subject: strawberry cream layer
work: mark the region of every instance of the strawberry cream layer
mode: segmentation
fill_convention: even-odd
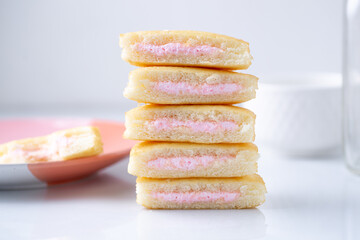
[[[189,55],[198,56],[206,54],[207,55],[216,55],[221,53],[225,51],[220,48],[214,47],[208,45],[194,46],[190,46],[180,43],[170,43],[162,45],[158,45],[143,43],[137,43],[131,46],[135,51],[142,52],[146,52],[157,56],[176,55]]]
[[[150,195],[155,199],[163,201],[179,203],[184,203],[207,202],[211,202],[220,200],[226,203],[231,202],[235,200],[240,196],[240,192],[226,192],[220,191],[216,192],[204,191],[197,192],[193,191],[189,192],[154,192]]]
[[[0,162],[7,163],[22,163],[29,162],[27,163],[35,162],[56,161],[61,160],[59,153],[59,149],[66,147],[72,144],[74,140],[67,137],[62,136],[60,137],[51,137],[46,141],[41,140],[41,142],[37,142],[37,140],[32,141],[34,142],[21,144],[22,143],[15,143],[11,145],[6,153],[2,155],[0,153]]]
[[[165,81],[161,82],[154,83],[154,88],[159,91],[165,93],[179,95],[179,94],[202,95],[212,95],[231,94],[240,90],[244,88],[241,85],[233,83],[213,84],[208,84],[206,83],[197,85],[191,84],[184,82],[178,82]]]
[[[54,153],[51,149],[48,149],[44,146],[40,146],[38,147],[29,148],[25,149],[20,147],[14,149],[10,151],[6,154],[2,156],[0,156],[0,162],[17,163],[34,162],[38,162],[47,161],[51,158],[54,158],[55,154]]]
[[[219,122],[211,121],[195,121],[189,120],[183,121],[171,118],[160,118],[149,122],[150,126],[155,128],[158,130],[173,130],[174,128],[181,127],[189,128],[194,132],[214,133],[222,131],[231,131],[235,130],[239,127],[235,122],[231,121],[223,121]]]
[[[235,158],[236,157],[231,155],[227,156],[223,156],[217,157],[219,156],[204,155],[204,156],[182,157],[160,157],[153,160],[151,160],[146,164],[151,168],[153,168],[167,170],[193,170],[199,167],[203,168],[207,167],[216,161],[217,162],[224,162],[227,160]]]

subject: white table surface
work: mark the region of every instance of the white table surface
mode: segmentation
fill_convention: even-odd
[[[304,158],[292,159],[263,152],[259,163],[260,173],[266,182],[268,191],[266,203],[257,209],[243,210],[147,210],[135,203],[135,177],[128,175],[126,169],[128,160],[124,159],[117,164],[102,171],[96,175],[78,182],[49,188],[17,191],[0,191],[0,239],[157,239],[254,239],[346,239],[350,240],[360,239],[360,177],[353,175],[345,168],[341,159],[335,158],[308,159]]]

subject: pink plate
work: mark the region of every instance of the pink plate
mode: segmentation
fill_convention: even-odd
[[[39,187],[68,182],[80,179],[88,176],[120,160],[129,154],[131,147],[137,142],[121,138],[125,129],[123,123],[90,119],[23,119],[21,120],[0,120],[0,144],[13,140],[31,137],[46,135],[59,130],[81,126],[95,126],[99,128],[104,145],[104,152],[97,156],[64,161],[54,162],[25,164],[4,164],[0,165],[0,189],[13,189]]]

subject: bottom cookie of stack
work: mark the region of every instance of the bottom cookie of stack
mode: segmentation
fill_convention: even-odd
[[[253,208],[262,204],[265,200],[265,196],[266,190],[265,185],[261,177],[256,174],[241,177],[231,178],[196,178],[162,179],[147,178],[139,177],[137,180],[136,190],[137,194],[137,203],[152,209],[232,209]]]

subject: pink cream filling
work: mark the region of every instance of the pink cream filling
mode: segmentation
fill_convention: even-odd
[[[198,167],[207,167],[216,161],[220,162],[224,162],[228,159],[235,157],[230,155],[229,156],[225,156],[217,157],[218,156],[205,155],[205,156],[183,157],[166,157],[168,158],[160,157],[150,161],[146,164],[150,167],[153,168],[168,170],[193,170],[197,168]]]
[[[54,153],[50,150],[43,147],[38,147],[40,148],[28,149],[24,149],[18,148],[8,153],[8,157],[12,158],[13,159],[26,159],[30,161],[47,161],[54,156]]]
[[[72,139],[65,137],[57,137],[46,144],[41,144],[33,146],[31,145],[18,145],[11,151],[6,155],[6,157],[20,161],[23,159],[26,159],[26,161],[34,162],[43,161],[51,161],[60,160],[59,152],[59,148],[68,146],[73,143]]]
[[[240,196],[240,192],[225,192],[221,191],[217,192],[203,191],[198,192],[193,191],[189,192],[154,192],[151,194],[154,199],[170,202],[181,203],[209,202],[213,202],[214,201],[221,200],[224,202],[231,202],[235,200]]]
[[[179,82],[177,83],[169,81],[165,81],[163,82],[159,82],[155,83],[154,88],[159,91],[171,94],[175,94],[177,95],[181,94],[204,95],[228,94],[230,94],[240,90],[243,88],[241,85],[233,83],[215,84],[209,84],[205,83],[198,86],[183,82]]]
[[[194,132],[198,132],[213,133],[221,131],[230,131],[234,130],[238,128],[238,126],[235,122],[231,121],[223,121],[219,122],[211,121],[192,121],[190,120],[182,121],[171,118],[160,118],[150,122],[150,125],[158,130],[171,130],[178,127],[184,127],[189,128]]]
[[[147,44],[141,43],[137,43],[131,46],[131,47],[137,51],[145,52],[153,54],[157,56],[174,55],[193,55],[197,56],[205,54],[210,55],[214,55],[222,53],[223,51],[225,51],[220,48],[214,47],[208,45],[194,46],[188,46],[184,44],[180,43],[170,43],[162,45]]]

